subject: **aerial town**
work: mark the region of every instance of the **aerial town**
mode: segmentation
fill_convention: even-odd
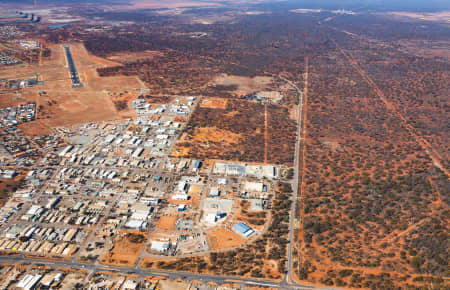
[[[280,168],[272,165],[260,165],[226,162],[212,162],[206,163],[202,160],[171,158],[169,153],[198,101],[197,97],[178,96],[169,104],[146,104],[144,99],[135,99],[132,104],[136,111],[137,118],[109,122],[89,123],[66,129],[60,133],[67,144],[51,143],[46,149],[52,149],[27,174],[21,187],[13,193],[0,210],[1,229],[0,250],[7,255],[21,254],[28,257],[47,258],[117,266],[123,265],[133,267],[149,258],[172,256],[184,257],[194,254],[204,254],[216,249],[227,250],[223,245],[228,243],[230,248],[236,248],[252,241],[263,233],[266,221],[256,223],[238,214],[242,211],[242,202],[248,204],[248,210],[268,217],[268,210],[276,183],[279,178]],[[4,273],[7,281],[17,281],[16,287],[25,288],[38,283],[48,287],[62,283],[79,283],[87,278],[82,273],[53,272],[48,269],[33,270],[34,274],[24,274],[22,279],[17,279],[22,273],[13,267]],[[118,285],[124,289],[135,289],[139,285],[153,285],[151,281],[121,277],[111,278],[99,276],[91,279],[99,280],[95,287]],[[3,178],[11,179],[18,173],[14,171],[4,171]]]
[[[343,6],[331,0],[306,5],[290,0],[277,5],[269,1],[207,1],[102,0],[95,4],[80,0],[17,1],[5,0],[0,2],[0,289],[315,289],[449,289],[449,198],[450,178],[448,113],[450,54],[449,5],[413,6],[382,5],[370,0],[364,8],[352,0]]]

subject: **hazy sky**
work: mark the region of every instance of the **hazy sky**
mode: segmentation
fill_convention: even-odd
[[[435,11],[450,10],[450,0],[288,0],[284,1],[267,1],[267,5],[292,6],[298,6],[298,8],[310,8],[337,9],[341,8],[359,10],[380,10],[384,11],[389,10],[401,10],[424,11]]]
[[[397,10],[406,11],[437,11],[450,10],[450,0],[262,0],[266,2],[262,6],[284,7],[292,9],[293,8],[312,8],[335,9],[370,10],[385,11]],[[38,0],[38,3],[45,4],[62,5],[72,3],[88,2],[93,3],[116,3],[118,2],[125,3],[133,0]],[[0,3],[33,4],[34,0],[0,0]],[[147,0],[150,2],[169,2],[172,0]],[[195,0],[201,2],[207,2],[210,0]],[[253,2],[252,0],[248,0],[249,4]],[[229,2],[226,0],[222,1],[225,2]],[[235,2],[231,0],[230,2]]]

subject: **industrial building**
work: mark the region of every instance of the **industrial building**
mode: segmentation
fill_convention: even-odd
[[[155,250],[159,252],[165,252],[169,250],[171,245],[170,242],[162,241],[152,241],[151,244],[151,250]]]
[[[26,290],[34,289],[36,284],[38,283],[42,276],[43,275],[37,274],[35,275],[27,274],[22,280],[21,279],[17,285],[17,288],[25,289]]]
[[[255,231],[250,227],[244,223],[240,222],[238,222],[232,227],[233,231],[234,231],[244,237],[247,238],[253,234],[254,234]]]

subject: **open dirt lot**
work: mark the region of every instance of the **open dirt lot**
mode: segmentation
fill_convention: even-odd
[[[189,285],[185,282],[181,281],[161,280],[160,280],[158,284],[158,288],[162,290],[183,290],[188,289]]]
[[[225,74],[221,74],[213,80],[214,85],[225,86],[235,86],[236,88],[235,93],[244,95],[249,94],[266,89],[273,82],[273,78],[265,76],[248,77],[229,75]]]
[[[161,216],[161,217],[158,222],[157,227],[158,229],[163,230],[173,230],[175,229],[175,225],[177,218],[176,216]]]
[[[204,98],[200,104],[200,107],[205,108],[224,109],[226,109],[227,105],[227,99],[223,98]]]
[[[155,57],[156,56],[163,56],[163,53],[158,51],[144,51],[140,52],[133,52],[117,53],[107,57],[107,59],[116,62],[124,63],[129,62],[135,62],[144,59],[151,59]]]
[[[20,102],[35,101],[39,109],[38,116],[42,125],[35,126],[35,130],[31,129],[29,133],[39,132],[44,127],[68,126],[88,122],[116,119],[129,116],[129,106],[119,113],[114,102],[115,96],[121,93],[133,93],[137,96],[137,91],[146,87],[135,77],[120,76],[114,77],[99,77],[95,68],[118,65],[118,63],[97,57],[89,54],[81,43],[70,43],[71,52],[82,83],[84,88],[72,88],[63,45],[51,45],[51,58],[36,65],[23,65],[11,67],[0,71],[0,78],[11,79],[19,79],[32,77],[39,73],[39,80],[45,83],[32,88],[25,88],[18,92],[12,92],[2,91],[0,102],[1,107],[8,106]],[[132,98],[126,98],[125,102],[129,102]]]
[[[39,121],[32,121],[34,122],[30,122],[19,124],[17,127],[25,134],[29,136],[36,136],[43,135],[51,133],[51,128],[50,128]]]
[[[145,240],[145,233],[138,232],[126,231],[117,236],[112,249],[106,253],[100,258],[100,262],[111,265],[130,266],[134,266],[137,262],[140,253],[143,247]]]
[[[283,96],[280,92],[276,91],[261,91],[263,92],[258,92],[258,95],[263,97],[267,99],[269,99],[273,101],[280,101],[283,97]]]
[[[245,239],[240,236],[237,234],[225,228],[220,228],[220,229],[210,232],[207,233],[208,242],[211,249],[214,250],[225,249],[232,248],[240,246],[245,243]]]
[[[219,143],[224,145],[222,146],[231,146],[234,144],[238,144],[240,139],[241,134],[236,134],[232,132],[227,130],[223,130],[215,127],[204,127],[200,128],[194,128],[194,138],[190,141],[196,144],[200,147],[206,147],[203,149],[209,148],[210,144]],[[188,152],[181,150],[184,148],[174,147],[174,156],[184,156],[190,152]],[[184,142],[188,138],[186,132],[180,138],[179,142]]]

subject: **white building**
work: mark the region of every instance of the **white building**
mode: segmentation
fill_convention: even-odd
[[[69,145],[63,149],[58,155],[60,157],[65,157],[74,147],[73,145]]]
[[[264,186],[262,182],[250,182],[246,181],[244,185],[244,190],[247,192],[262,192],[263,190],[263,186]]]
[[[129,220],[125,225],[125,227],[132,229],[142,229],[147,227],[147,222],[140,220]]]
[[[217,220],[217,216],[214,214],[208,214],[207,216],[206,214],[205,220],[206,222],[211,223],[215,223]]]
[[[172,198],[174,200],[188,200],[189,198],[189,196],[185,194],[175,194],[177,195],[173,195]]]
[[[34,275],[28,274],[20,281],[19,282],[16,287],[18,288],[27,289],[25,290],[33,289],[40,279],[41,279],[42,275],[38,274]]]
[[[152,241],[151,244],[151,250],[155,250],[160,252],[164,252],[169,250],[170,248],[170,242],[154,241]]]

